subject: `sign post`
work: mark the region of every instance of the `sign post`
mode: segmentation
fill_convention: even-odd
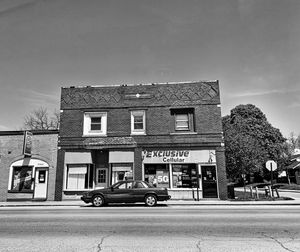
[[[274,197],[273,186],[273,170],[274,172],[277,168],[277,163],[275,161],[271,160],[270,160],[266,162],[266,167],[271,173],[271,184],[272,198]]]

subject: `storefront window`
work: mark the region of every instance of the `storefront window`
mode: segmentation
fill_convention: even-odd
[[[26,192],[31,191],[32,179],[32,167],[24,166],[22,167],[13,167],[13,173],[12,190],[20,192]]]
[[[133,179],[133,171],[132,167],[133,167],[132,163],[119,163],[115,164],[111,164],[112,168],[112,184],[113,184],[120,181],[130,180]]]
[[[91,165],[77,165],[73,164],[75,165],[69,165],[68,164],[66,189],[78,190],[87,189],[92,189],[93,187],[93,170]]]
[[[194,164],[173,164],[172,167],[173,188],[194,188],[198,187],[198,182],[196,165]]]
[[[145,164],[145,181],[151,184],[156,187],[170,187],[169,178],[169,170],[167,165],[163,164]]]

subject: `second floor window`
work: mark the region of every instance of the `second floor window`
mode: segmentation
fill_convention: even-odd
[[[174,131],[177,132],[193,132],[194,130],[194,111],[191,107],[190,109],[171,109],[171,115],[173,115],[174,121]]]
[[[144,134],[146,133],[145,120],[145,111],[143,110],[140,110],[136,111],[131,111],[131,134]]]
[[[186,112],[185,114],[175,114],[175,130],[190,130],[189,120],[189,116]]]
[[[90,135],[95,136],[102,135],[106,135],[107,127],[107,113],[105,112],[87,112],[84,114],[83,133],[85,135]]]

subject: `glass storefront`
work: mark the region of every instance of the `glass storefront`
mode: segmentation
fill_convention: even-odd
[[[77,190],[88,189],[92,189],[93,187],[93,176],[94,178],[93,166],[88,164],[71,164],[73,165],[68,165],[67,170],[67,174],[66,189]]]
[[[122,181],[132,179],[133,179],[133,164],[131,163],[118,163],[116,164],[111,164],[112,176],[112,184],[117,183],[115,182]]]
[[[169,167],[165,164],[145,164],[145,181],[150,183],[156,187],[170,187],[169,178]]]
[[[24,192],[31,191],[32,183],[32,167],[24,166],[20,167],[13,167],[13,171],[12,186],[11,190],[19,192]]]
[[[145,171],[144,175],[145,181],[150,183],[157,187],[178,188],[196,188],[199,186],[198,183],[197,164],[145,164],[144,167]],[[170,182],[170,173],[172,176],[172,185]]]
[[[196,188],[198,187],[198,183],[197,168],[196,164],[172,164],[172,187],[175,188]]]

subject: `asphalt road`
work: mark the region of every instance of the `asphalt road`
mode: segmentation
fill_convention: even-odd
[[[28,207],[0,208],[0,251],[101,251],[105,252],[112,251],[126,251],[130,252],[141,251],[170,251],[174,252],[195,251],[199,252],[210,251],[253,251],[257,252],[262,251],[300,251],[300,206],[167,206],[163,205],[153,208],[141,206],[124,206],[99,208],[89,207]]]

